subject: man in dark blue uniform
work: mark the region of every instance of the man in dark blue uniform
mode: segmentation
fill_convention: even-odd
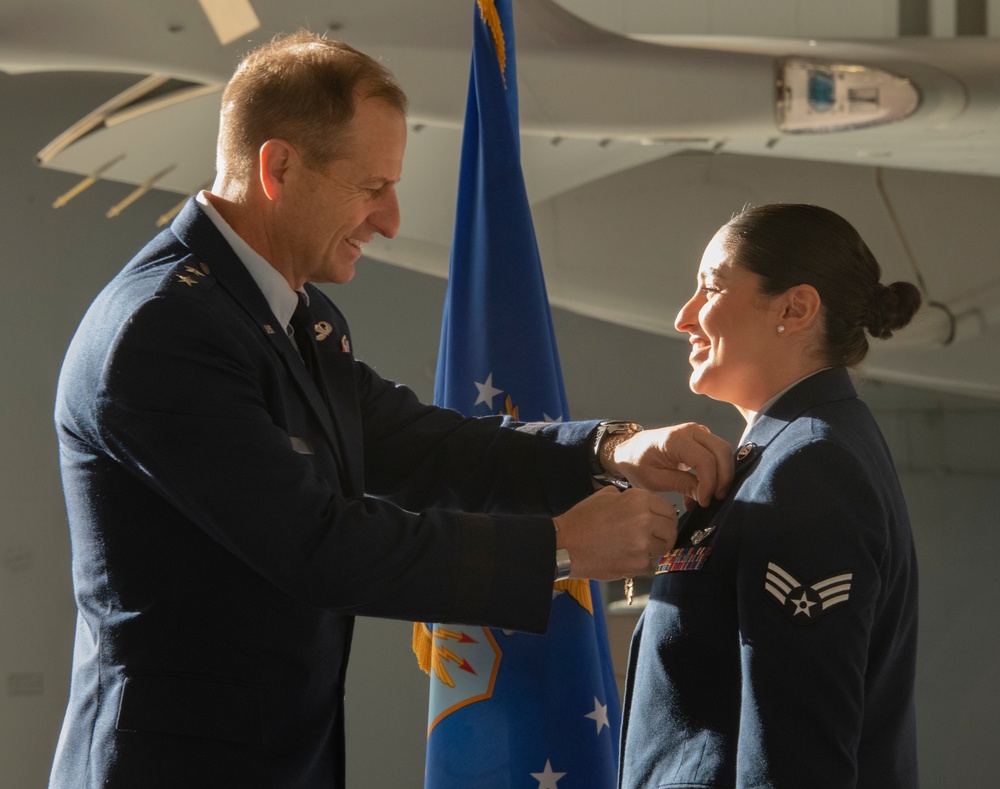
[[[327,789],[344,785],[344,681],[355,614],[487,625],[538,632],[546,628],[554,577],[614,578],[638,572],[673,543],[677,517],[661,498],[645,490],[596,490],[595,474],[619,476],[650,489],[676,489],[707,502],[732,476],[727,444],[694,425],[641,433],[630,439],[627,462],[611,451],[635,429],[608,432],[615,440],[595,442],[597,422],[523,426],[503,416],[476,420],[427,405],[353,357],[349,327],[333,303],[309,282],[347,283],[366,241],[395,234],[400,219],[395,194],[405,143],[405,97],[384,68],[347,46],[298,33],[265,46],[245,59],[224,94],[216,183],[187,206],[97,297],[72,342],[60,378],[56,415],[72,541],[74,586],[79,611],[70,699],[49,786],[55,787],[267,787]]]

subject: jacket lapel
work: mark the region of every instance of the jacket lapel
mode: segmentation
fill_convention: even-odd
[[[714,530],[713,523],[732,500],[750,471],[755,466],[763,451],[763,446],[749,441],[738,448],[734,454],[734,477],[727,496],[720,500],[713,500],[709,506],[705,507],[698,506],[683,515],[679,523],[677,545],[682,546],[699,543],[698,532],[702,532],[702,539],[708,538]]]
[[[218,283],[236,302],[259,329],[284,363],[305,401],[318,418],[344,481],[345,488],[355,490],[356,474],[347,460],[352,455],[346,449],[353,444],[346,444],[336,417],[337,409],[330,406],[303,364],[293,343],[279,324],[265,298],[244,265],[208,217],[198,206],[195,200],[191,198],[171,225],[171,229],[180,242],[197,258],[207,265]],[[321,366],[328,384],[333,379],[353,381],[353,373],[331,376],[328,368],[329,354],[321,351]],[[339,354],[349,360],[351,354]]]
[[[363,440],[359,407],[357,396],[355,361],[350,349],[350,339],[348,327],[326,296],[313,285],[306,285],[310,300],[310,310],[314,316],[313,338],[316,342],[317,354],[329,404],[328,410],[332,415],[332,426],[342,450],[344,458],[343,469],[352,488],[359,496],[363,491],[362,467],[354,461],[362,457]],[[345,420],[343,415],[355,415]]]
[[[697,533],[710,527],[713,522],[721,522],[721,516],[733,500],[740,487],[767,448],[787,426],[808,409],[821,403],[853,398],[857,396],[848,372],[843,368],[831,368],[817,373],[805,379],[787,392],[764,414],[760,415],[747,435],[747,441],[739,447],[734,454],[735,470],[733,482],[725,499],[713,501],[707,508],[697,507],[685,515],[679,524],[678,545],[688,544]]]

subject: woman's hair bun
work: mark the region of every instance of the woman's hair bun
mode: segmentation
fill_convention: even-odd
[[[887,285],[879,285],[876,289],[866,323],[867,330],[874,337],[887,340],[896,331],[906,326],[911,320],[921,304],[922,298],[919,289],[910,282],[898,281]]]

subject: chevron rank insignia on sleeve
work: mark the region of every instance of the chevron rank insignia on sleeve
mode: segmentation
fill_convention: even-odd
[[[813,624],[823,617],[830,609],[848,602],[852,583],[853,573],[846,571],[808,585],[803,584],[782,568],[773,562],[768,564],[765,577],[764,590],[775,599],[792,621],[801,625]]]

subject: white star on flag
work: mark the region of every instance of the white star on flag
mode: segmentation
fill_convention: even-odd
[[[492,381],[492,371],[484,383],[473,382],[479,391],[479,396],[474,405],[481,403],[486,403],[489,409],[493,410],[493,398],[504,391],[494,388]]]
[[[558,789],[557,782],[567,774],[560,772],[553,772],[550,761],[547,758],[545,768],[542,773],[531,773],[532,777],[536,779],[539,783],[538,789]]]
[[[602,731],[602,728],[606,726],[610,728],[609,721],[607,715],[607,705],[601,705],[596,697],[594,699],[594,710],[584,716],[595,720],[598,734]]]

